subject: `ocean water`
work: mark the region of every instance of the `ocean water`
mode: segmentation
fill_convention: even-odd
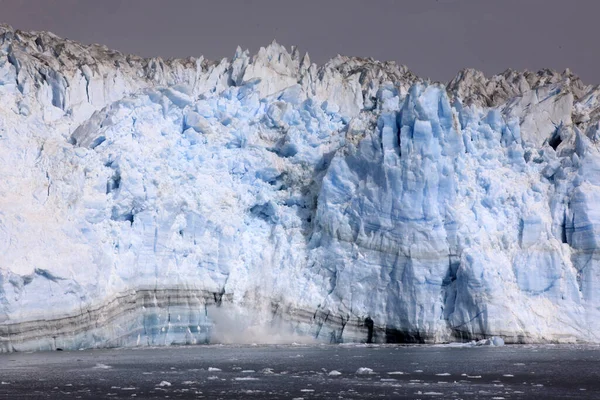
[[[527,345],[495,347],[417,346],[385,345],[283,345],[261,346],[206,345],[184,347],[91,350],[70,352],[49,352],[0,354],[0,399],[93,399],[97,398],[138,399],[179,398],[192,399],[363,399],[388,398],[433,399],[600,399],[600,346],[568,345]]]

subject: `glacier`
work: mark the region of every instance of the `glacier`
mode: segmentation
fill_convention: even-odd
[[[397,63],[339,56],[319,67],[307,56],[274,42],[253,55],[238,48],[231,60],[214,62],[198,58],[166,60],[125,55],[99,45],[88,46],[44,32],[24,32],[0,24],[0,352],[219,342],[252,342],[301,338],[334,343],[367,341],[433,343],[498,338],[508,343],[600,342],[600,86],[586,85],[570,71],[508,71],[488,78],[478,71],[466,68],[447,84],[421,79]]]

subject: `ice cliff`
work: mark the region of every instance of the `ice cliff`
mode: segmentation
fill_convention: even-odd
[[[600,342],[600,87],[585,85],[569,71],[507,72],[488,78],[475,70],[463,70],[448,84],[432,83],[393,63],[338,56],[321,67],[273,42],[253,56],[238,49],[232,59],[212,63],[201,58],[167,61],[127,56],[98,45],[86,46],[45,33],[17,31],[0,25],[0,351],[226,341],[269,341],[277,335],[295,335],[323,341],[438,342],[499,336],[508,342]]]

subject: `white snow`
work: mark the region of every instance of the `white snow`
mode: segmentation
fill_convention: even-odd
[[[74,349],[119,345],[127,346],[240,342],[246,343],[303,342],[297,336],[328,342],[364,342],[368,335],[367,322],[432,342],[481,339],[476,345],[500,346],[506,342],[600,342],[600,164],[600,88],[583,84],[573,73],[511,71],[489,78],[474,70],[463,70],[447,85],[426,82],[396,64],[338,56],[321,67],[273,42],[253,56],[239,48],[232,59],[214,63],[199,59],[165,61],[126,56],[99,46],[85,46],[45,33],[18,33],[2,24],[0,38],[0,351]],[[44,320],[33,337],[28,323]]]

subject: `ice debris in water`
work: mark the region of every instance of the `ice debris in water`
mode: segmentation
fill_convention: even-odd
[[[266,374],[273,374],[275,373],[273,369],[271,368],[264,368],[260,370],[261,373]]]
[[[162,381],[157,385],[160,387],[170,387],[172,384],[170,382],[166,381]]]
[[[327,374],[330,376],[338,376],[342,374],[342,373],[336,370],[332,370]]]
[[[112,367],[112,366],[100,363],[98,363],[92,368],[97,369],[111,369]]]
[[[360,375],[367,374],[371,374],[373,373],[373,369],[365,367],[361,367],[357,369],[356,374]]]

